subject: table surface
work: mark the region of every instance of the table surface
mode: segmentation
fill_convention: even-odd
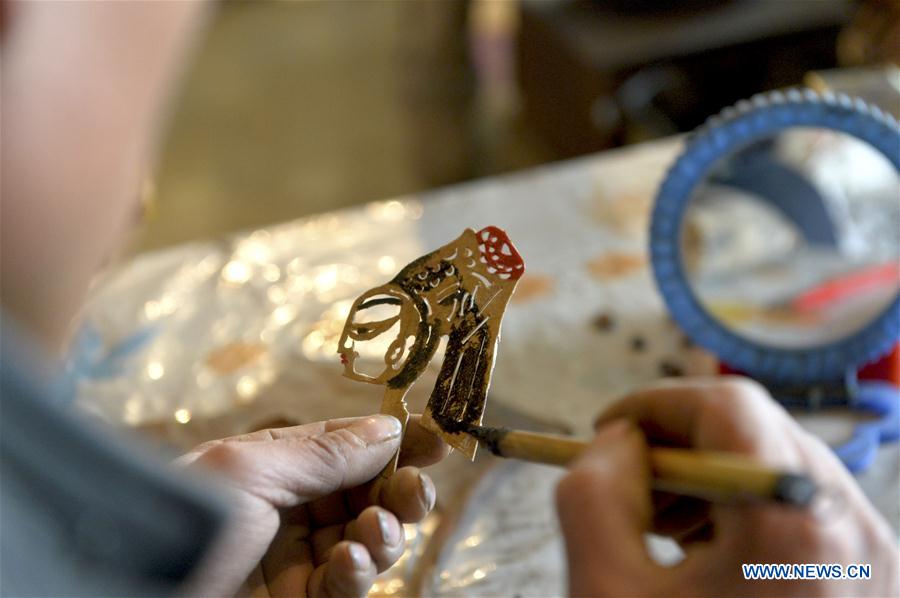
[[[244,432],[275,421],[296,423],[376,412],[382,388],[343,379],[336,341],[354,297],[388,280],[406,263],[458,236],[462,229],[496,225],[506,230],[528,265],[505,319],[486,417],[585,435],[595,415],[614,398],[639,384],[673,373],[714,373],[716,359],[690,344],[667,315],[647,265],[647,225],[657,185],[682,144],[677,138],[555,164],[529,171],[308,218],[215,241],[195,243],[139,256],[107,273],[95,284],[71,365],[79,383],[79,405],[111,423],[140,427],[182,449],[214,437]],[[399,593],[406,585],[428,595],[557,595],[564,592],[562,552],[551,497],[560,470],[533,465],[498,462],[482,455],[472,465],[456,455],[434,469],[439,495],[438,516],[414,530],[409,559],[380,580],[373,594]],[[882,448],[874,466],[858,480],[896,529],[900,515],[900,452],[896,444]],[[804,425],[832,440],[850,431],[849,417],[819,421],[804,418]],[[429,395],[440,359],[436,360],[408,396],[413,410],[420,409]],[[662,541],[656,554],[670,558],[674,551]]]

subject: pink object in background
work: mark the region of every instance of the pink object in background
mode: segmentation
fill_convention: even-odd
[[[810,311],[820,309],[862,292],[872,290],[876,288],[900,285],[900,265],[896,262],[889,262],[859,270],[830,279],[800,294],[791,301],[791,306],[798,311]]]

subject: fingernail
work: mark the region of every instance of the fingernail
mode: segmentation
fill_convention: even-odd
[[[386,512],[379,510],[377,513],[377,519],[382,541],[388,546],[396,546],[400,541],[400,529],[391,521]]]
[[[436,499],[436,491],[432,481],[426,476],[421,473],[418,473],[420,499],[427,511],[431,511],[434,507]]]
[[[399,420],[391,416],[385,415],[376,415],[364,419],[352,425],[351,428],[355,434],[367,444],[374,444],[389,441],[400,437],[402,430]]]
[[[597,436],[602,438],[604,441],[614,445],[625,442],[637,432],[636,428],[631,422],[626,419],[615,419],[605,424],[598,429]]]
[[[359,570],[364,570],[368,568],[370,559],[368,552],[364,546],[354,543],[348,544],[348,549],[354,569]]]
[[[617,419],[607,423],[598,429],[594,441],[581,455],[586,459],[599,459],[605,462],[611,461],[616,462],[633,453],[641,444],[641,434],[637,427],[627,419]]]

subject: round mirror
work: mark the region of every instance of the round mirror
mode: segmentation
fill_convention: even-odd
[[[900,337],[900,128],[893,118],[856,99],[797,90],[764,94],[724,111],[688,138],[685,149],[666,176],[657,197],[650,233],[652,263],[659,289],[674,319],[694,341],[708,349],[733,368],[771,382],[806,383],[841,379],[856,368],[884,356]]]
[[[900,279],[900,175],[889,160],[871,145],[849,134],[820,127],[791,127],[756,141],[717,161],[692,192],[681,227],[682,266],[691,288],[704,310],[729,330],[758,344],[791,349],[825,346],[860,331],[884,312],[898,294]]]

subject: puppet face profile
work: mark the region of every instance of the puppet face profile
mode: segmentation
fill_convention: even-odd
[[[409,342],[417,336],[420,317],[412,299],[401,287],[391,283],[370,290],[358,298],[352,306],[339,343],[339,352],[345,368],[344,376],[356,380],[376,384],[385,384],[398,373],[409,356],[411,347]],[[370,375],[358,370],[356,361],[359,356],[356,347],[389,334],[393,337],[384,355],[384,369],[376,375]]]
[[[476,232],[468,228],[456,240],[414,261],[405,267],[388,283],[370,290],[357,299],[352,306],[338,347],[347,377],[396,389],[408,387],[421,375],[434,355],[441,337],[447,336],[448,340],[444,361],[428,406],[428,413],[443,431],[455,431],[468,424],[480,423],[492,370],[502,315],[517,282],[524,272],[524,263],[503,231],[494,226]],[[385,333],[392,336],[384,356],[384,369],[376,375],[369,375],[356,370],[357,344],[371,341]]]

